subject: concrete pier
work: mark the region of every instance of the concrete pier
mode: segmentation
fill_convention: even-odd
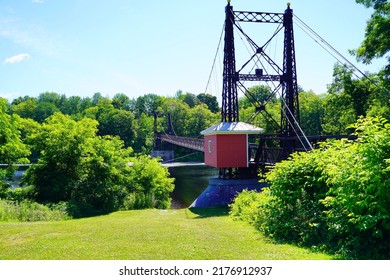
[[[216,178],[210,178],[208,186],[201,194],[189,207],[207,207],[226,206],[232,203],[237,194],[245,190],[253,190],[260,191],[263,187],[267,186],[267,183],[260,183],[255,179],[248,180],[238,179],[231,179],[231,180]]]
[[[154,158],[160,157],[161,158],[163,163],[168,162],[173,162],[174,160],[174,151],[172,150],[152,150],[151,153],[151,157]]]

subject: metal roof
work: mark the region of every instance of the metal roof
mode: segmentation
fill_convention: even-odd
[[[227,134],[259,134],[264,132],[264,129],[262,128],[257,127],[247,123],[241,122],[222,122],[220,123],[215,125],[207,129],[200,132],[203,135]]]

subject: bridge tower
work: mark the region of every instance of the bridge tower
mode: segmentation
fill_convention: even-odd
[[[163,163],[172,162],[174,161],[174,152],[172,143],[164,141],[161,140],[162,136],[158,131],[157,126],[157,122],[158,116],[156,112],[154,114],[154,144],[153,149],[151,152],[151,157],[156,158],[161,158],[161,159]],[[167,117],[168,123],[168,129],[166,133],[168,135],[175,135],[172,124],[171,115],[169,112]]]
[[[281,77],[282,89],[282,103],[281,126],[281,134],[285,139],[281,142],[281,146],[285,152],[284,158],[290,154],[298,147],[295,138],[298,136],[296,126],[300,124],[300,115],[298,93],[297,76],[294,39],[293,24],[293,11],[290,7],[290,3],[288,3],[288,7],[285,11],[283,19],[284,31],[284,43],[283,66],[283,76]]]
[[[230,123],[239,121],[238,102],[237,84],[236,69],[235,50],[234,41],[234,17],[233,8],[228,0],[228,4],[225,9],[225,25],[224,50],[223,73],[223,78],[222,101],[222,110],[221,112],[222,122],[228,122]]]
[[[280,143],[279,151],[282,150],[279,160],[286,157],[297,148],[298,129],[300,120],[296,66],[293,25],[293,13],[289,4],[283,15],[279,13],[246,12],[234,11],[229,0],[225,10],[225,26],[222,99],[221,123],[202,132],[205,136],[204,146],[205,158],[205,163],[220,168],[219,178],[213,178],[209,180],[209,187],[193,202],[192,207],[203,207],[229,204],[236,194],[244,189],[260,189],[264,186],[258,183],[257,175],[259,167],[265,164],[267,158],[264,156],[267,152],[266,142],[261,135],[253,164],[249,165],[247,160],[247,165],[223,166],[226,156],[231,162],[240,163],[235,153],[243,153],[248,160],[250,154],[248,139],[248,134],[260,134],[261,129],[239,122],[238,99],[238,85],[244,87],[242,81],[266,81],[279,82],[282,89],[281,98],[281,112],[280,129],[277,139]],[[252,58],[263,55],[271,66],[276,70],[277,74],[273,75],[264,74],[262,69],[255,69],[255,74],[244,74],[240,73],[244,66],[237,73],[236,66],[234,36],[234,28],[237,22],[276,23],[283,24],[284,34],[283,66],[281,68],[265,54],[263,48],[258,46],[250,39],[255,47],[255,53]],[[218,143],[224,142],[222,149],[224,153],[231,153],[224,157],[217,151],[213,151],[214,155],[207,155],[213,148],[213,142]],[[246,136],[246,145],[243,150],[233,139],[239,136]],[[265,110],[265,105],[256,106],[257,110]],[[237,127],[246,127],[239,132],[235,131]],[[209,199],[214,196],[213,202]],[[222,150],[220,146],[215,149]]]

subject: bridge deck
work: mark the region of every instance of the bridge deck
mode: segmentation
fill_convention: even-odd
[[[166,142],[179,146],[183,147],[202,152],[204,152],[204,139],[195,138],[183,137],[171,135],[164,134],[160,134],[159,136],[158,134],[158,138]]]

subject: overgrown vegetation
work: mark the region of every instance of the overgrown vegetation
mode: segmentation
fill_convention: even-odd
[[[8,201],[0,199],[0,222],[26,222],[47,221],[51,221],[66,220],[70,218],[64,206],[60,204],[54,207],[50,208],[49,207],[35,202],[31,202],[26,200],[19,202],[12,201]]]
[[[245,192],[239,195],[232,207],[231,216],[248,221],[268,236],[280,241],[294,242],[300,245],[328,250],[347,258],[378,259],[390,259],[390,186],[390,125],[384,118],[361,118],[353,127],[358,138],[355,142],[344,140],[323,143],[320,148],[308,153],[295,153],[290,159],[277,164],[273,170],[265,177],[271,186],[262,193]]]
[[[23,119],[16,115],[7,114],[6,101],[0,98],[0,120],[1,124],[0,133],[0,162],[7,164],[0,172],[0,199],[9,201],[3,201],[4,214],[0,220],[37,220],[40,215],[36,215],[37,211],[46,213],[45,205],[62,205],[63,210],[71,217],[82,217],[103,214],[122,209],[157,208],[168,208],[170,204],[170,194],[174,186],[166,168],[161,166],[157,159],[151,159],[147,156],[133,154],[132,147],[126,147],[123,140],[119,136],[99,135],[99,123],[94,119],[83,117],[78,120],[58,112],[48,117],[40,124],[30,119]],[[32,153],[31,160],[36,160],[35,164],[28,169],[22,181],[23,188],[12,189],[6,182],[13,174],[15,168],[12,164],[29,162],[27,158]],[[41,216],[42,220],[46,220],[46,214]],[[24,214],[14,214],[21,210]]]

